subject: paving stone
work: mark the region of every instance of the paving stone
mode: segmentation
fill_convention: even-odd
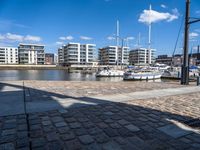
[[[113,115],[114,113],[110,111],[106,112],[103,113],[106,115]]]
[[[86,147],[87,150],[101,150],[101,146],[96,143],[93,143],[87,146]]]
[[[61,122],[63,121],[63,118],[61,117],[55,116],[57,117],[53,117],[51,118],[54,123]]]
[[[73,122],[75,123],[69,123],[70,128],[73,129],[81,128],[81,124],[77,122]]]
[[[127,144],[127,140],[126,142],[125,138],[119,137],[115,137],[114,140],[116,142],[120,145],[124,145]]]
[[[78,118],[76,119],[80,122],[86,122],[90,120],[88,118],[80,117],[82,118]]]
[[[17,126],[17,130],[19,131],[23,131],[27,130],[27,124],[21,124]]]
[[[83,135],[78,137],[81,143],[86,144],[86,145],[94,142],[94,139],[89,135]]]
[[[109,124],[111,128],[116,129],[123,127],[122,126],[115,122],[110,124]]]
[[[17,127],[17,124],[15,123],[5,123],[3,127],[3,129],[12,129]]]
[[[137,136],[132,136],[134,137],[130,137],[126,138],[130,141],[130,143],[141,149],[149,149],[149,147],[152,147],[150,145],[146,144],[144,140],[143,140]]]
[[[103,122],[101,122],[96,125],[99,126],[99,128],[105,129],[103,128],[108,128],[109,126]]]
[[[110,142],[102,144],[102,150],[122,150],[119,145],[115,142],[114,141],[110,141]]]
[[[64,120],[68,123],[76,122],[76,119],[72,117],[73,118],[67,118]]]
[[[63,150],[64,148],[64,144],[60,141],[53,141],[49,143],[46,145],[46,146],[48,150]]]
[[[196,143],[192,144],[193,147],[197,149],[197,148],[200,149],[200,144]]]
[[[46,121],[42,121],[42,125],[47,126],[47,125],[51,125],[52,124],[50,120],[44,120]]]
[[[123,119],[122,119],[118,121],[119,124],[124,125],[130,124],[131,123]]]
[[[76,139],[68,141],[65,142],[65,147],[66,145],[67,149],[72,150],[78,150],[83,148],[82,144]]]
[[[57,128],[62,127],[64,127],[68,125],[64,122],[57,122],[59,123],[55,123],[55,125]]]
[[[118,136],[119,135],[116,129],[109,128],[105,128],[107,129],[104,129],[104,131],[108,136],[113,137]]]
[[[192,131],[188,131],[180,128],[173,124],[169,124],[171,125],[167,125],[163,127],[158,128],[158,130],[159,130],[170,136],[174,138],[177,138],[190,134],[191,132]]]
[[[0,146],[0,150],[15,150],[14,144],[12,143],[4,143],[6,144],[1,144]]]
[[[91,135],[95,135],[101,133],[102,131],[102,130],[96,127],[88,129],[88,133]]]
[[[84,122],[83,125],[86,129],[91,128],[95,126],[92,122]]]
[[[30,120],[29,118],[29,124],[32,125],[40,124],[40,119],[36,118],[38,119]]]
[[[129,132],[131,131],[125,128],[121,128],[119,129],[118,130],[119,134],[123,137],[128,137],[133,136],[133,132]]]
[[[75,134],[78,136],[84,135],[88,133],[87,132],[86,129],[82,128],[78,128],[80,129],[74,129]]]
[[[45,139],[41,137],[40,138],[36,138],[32,139],[31,144],[32,148],[40,147],[44,147],[46,143]]]
[[[65,109],[59,109],[58,111],[62,114],[68,113],[69,112]]]
[[[30,150],[30,148],[28,147],[20,147],[22,148],[17,148],[17,150]]]
[[[41,137],[43,134],[42,130],[32,130],[34,131],[30,131],[30,137],[33,138]]]
[[[58,140],[59,138],[56,132],[50,132],[52,133],[47,133],[46,138],[47,136],[47,139],[49,142]]]
[[[109,138],[106,134],[102,133],[101,134],[95,135],[95,140],[99,143],[104,143],[109,141]]]
[[[17,137],[14,135],[8,135],[6,136],[1,136],[0,139],[0,144],[5,143],[7,143],[15,141]]]
[[[113,123],[115,121],[113,120],[109,118],[109,119],[104,120],[105,123]]]
[[[17,142],[17,146],[18,148],[25,147],[29,147],[29,138],[24,138],[22,139],[17,139],[16,144]]]
[[[41,128],[42,128],[40,124],[33,124],[35,125],[30,125],[30,131],[37,130],[41,130]]]
[[[128,125],[126,125],[125,128],[126,128],[132,132],[136,132],[140,130],[137,126],[130,124]]]
[[[50,125],[51,126],[46,126],[43,128],[44,132],[51,132],[56,130],[54,126]]]
[[[6,129],[8,130],[3,130],[1,134],[3,136],[9,135],[16,134],[16,129]]]
[[[42,121],[49,121],[50,119],[51,118],[47,116],[43,116],[42,118],[41,116]]]
[[[68,132],[61,135],[61,138],[66,141],[67,140],[71,140],[75,138],[75,136],[73,132],[71,131]]]

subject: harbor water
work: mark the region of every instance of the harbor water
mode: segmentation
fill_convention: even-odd
[[[21,80],[42,80],[61,81],[111,81],[115,82],[119,81],[123,81],[123,78],[121,77],[114,77],[108,78],[110,77],[97,78],[94,73],[87,74],[83,73],[70,73],[66,70],[0,70],[0,81],[7,81],[14,80],[12,81]]]

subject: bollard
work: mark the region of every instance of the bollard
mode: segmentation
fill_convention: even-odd
[[[197,86],[199,86],[200,82],[200,77],[198,75],[197,80]]]

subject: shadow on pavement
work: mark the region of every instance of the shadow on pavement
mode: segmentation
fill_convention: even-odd
[[[199,119],[158,110],[139,106],[122,103],[112,102],[100,99],[94,99],[90,97],[74,97],[40,90],[13,84],[4,83],[0,83],[0,89],[2,90],[5,86],[12,87],[13,91],[6,90],[0,93],[1,95],[0,104],[6,100],[8,101],[5,106],[14,109],[19,105],[23,104],[23,108],[17,108],[16,112],[21,109],[27,109],[12,115],[3,115],[0,119],[0,149],[15,149],[19,148],[36,149],[108,149],[146,149],[200,149],[200,135],[199,130],[200,126],[196,126],[196,128],[192,128],[184,124],[193,119]],[[9,95],[16,97],[15,101],[22,101],[19,103],[9,99]],[[32,93],[39,94],[32,97]],[[24,94],[25,96],[19,97]],[[23,98],[22,100],[18,98]]]

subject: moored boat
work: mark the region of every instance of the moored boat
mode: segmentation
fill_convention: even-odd
[[[123,77],[124,73],[125,72],[121,70],[117,70],[108,68],[104,68],[103,70],[98,70],[96,73],[96,77]]]
[[[126,72],[125,71],[123,78],[125,80],[149,80],[160,79],[161,77],[161,75],[162,73],[158,71],[148,70],[142,70],[138,71],[130,70]]]

